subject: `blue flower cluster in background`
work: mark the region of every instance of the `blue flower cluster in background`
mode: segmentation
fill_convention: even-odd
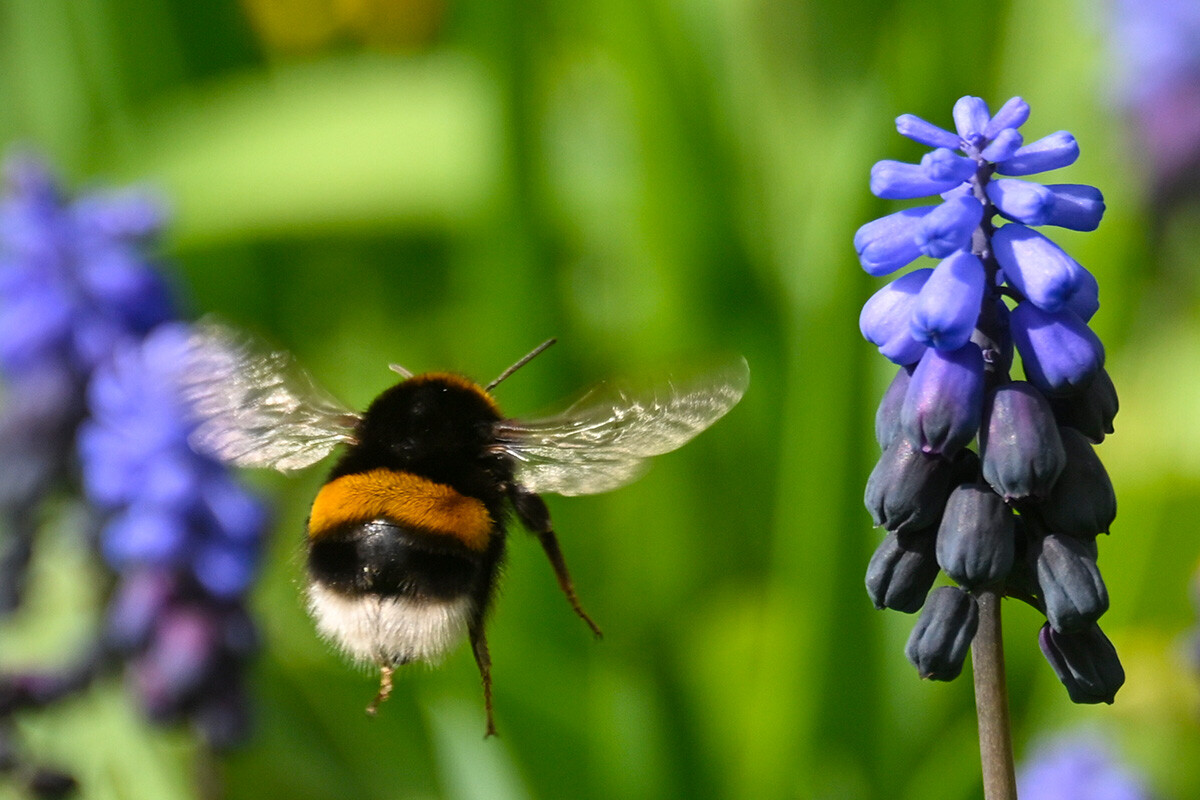
[[[1070,736],[1061,738],[1038,748],[1033,755],[1022,767],[1018,775],[1018,795],[1023,800],[1148,800],[1152,796],[1139,776],[1120,762],[1105,743],[1093,737],[1083,736]]]
[[[1141,172],[1148,176],[1149,196],[1161,212],[1200,192],[1200,51],[1200,6],[1191,0],[1115,0],[1106,6],[1114,76],[1110,83],[1116,104],[1124,107],[1136,128]]]
[[[0,516],[5,532],[0,549],[0,611],[11,611],[18,605],[34,537],[35,509],[59,477],[67,473],[74,432],[84,413],[83,390],[92,371],[123,338],[138,337],[172,315],[170,295],[160,274],[147,260],[144,247],[156,234],[163,218],[159,205],[141,193],[94,193],[66,202],[53,175],[36,159],[19,154],[5,162],[5,191],[0,200],[0,374],[4,382],[4,409],[0,419]]]
[[[924,608],[905,650],[923,678],[950,680],[958,675],[979,622],[974,592],[988,587],[1029,602],[1047,615],[1040,637],[1043,652],[1075,703],[1110,702],[1125,678],[1114,647],[1096,624],[1110,602],[1096,563],[1096,536],[1107,531],[1116,514],[1114,490],[1092,446],[1111,433],[1118,397],[1104,368],[1104,347],[1087,324],[1099,308],[1097,279],[1036,228],[1046,225],[1089,232],[1099,225],[1105,208],[1101,192],[1088,185],[1035,183],[1021,178],[1071,165],[1080,154],[1075,138],[1064,130],[1026,144],[1019,129],[1029,117],[1029,105],[1013,97],[993,115],[981,98],[963,97],[954,106],[955,133],[908,114],[897,118],[898,132],[933,149],[917,164],[880,160],[871,171],[871,191],[881,198],[903,200],[940,195],[940,203],[901,210],[861,226],[854,239],[863,268],[873,276],[890,275],[925,255],[939,262],[901,274],[867,301],[860,316],[861,333],[899,368],[876,413],[876,435],[883,452],[867,484],[865,502],[876,524],[889,531],[868,566],[867,589],[876,606],[913,613]],[[957,584],[930,591],[940,570]],[[1020,357],[1024,381],[1011,377],[1015,355]]]
[[[242,680],[245,662],[256,647],[256,630],[245,608],[245,595],[257,573],[267,516],[260,502],[236,484],[223,466],[192,451],[186,442],[193,423],[178,390],[178,372],[187,327],[176,320],[170,287],[149,252],[165,220],[162,204],[145,192],[105,190],[68,198],[43,163],[25,155],[7,160],[5,192],[0,199],[0,378],[4,379],[0,415],[0,611],[12,611],[20,604],[26,569],[33,553],[44,502],[52,493],[84,497],[100,531],[99,547],[117,577],[108,612],[108,625],[72,664],[0,678],[0,770],[28,776],[61,774],[21,766],[10,721],[14,714],[47,705],[81,690],[108,664],[127,664],[132,689],[149,715],[157,721],[191,720],[212,746],[234,744],[247,729],[247,707]]]
[[[107,561],[123,577],[110,611],[109,644],[131,657],[135,684],[145,709],[156,719],[195,716],[211,743],[226,744],[236,741],[246,726],[239,667],[254,649],[254,630],[241,603],[258,570],[267,515],[261,503],[237,484],[222,463],[194,451],[187,442],[195,424],[179,389],[190,331],[181,323],[159,325],[144,340],[125,343],[94,374],[88,390],[88,418],[77,435],[85,492],[93,506],[109,514],[101,535],[101,549]]]

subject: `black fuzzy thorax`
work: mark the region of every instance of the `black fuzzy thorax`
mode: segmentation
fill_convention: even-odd
[[[512,479],[512,468],[505,455],[487,452],[494,442],[494,425],[502,418],[481,388],[456,376],[429,374],[415,376],[385,391],[368,407],[356,429],[357,444],[350,447],[329,474],[329,482],[341,476],[382,468],[411,473],[451,487],[461,494],[481,500],[497,520],[503,513],[505,489]]]

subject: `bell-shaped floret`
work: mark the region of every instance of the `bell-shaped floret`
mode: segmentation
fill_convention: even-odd
[[[1105,206],[1101,192],[1093,186],[1073,184],[1044,185],[1012,178],[990,180],[985,189],[990,200],[1006,218],[1028,225],[1052,225],[1080,231],[1091,231],[1097,228],[1105,210]]]
[[[1088,384],[1104,364],[1104,348],[1098,337],[1073,311],[1066,309],[1053,313],[1046,312],[1029,302],[1021,302],[1012,312],[1010,317],[1012,337],[1023,362],[1026,378],[1049,396],[1072,394]]]
[[[910,533],[900,534],[890,532],[876,550],[868,565],[865,582],[868,594],[877,609],[887,608],[905,613],[914,613],[920,609],[938,573],[938,563],[934,554],[935,528],[931,527]]]
[[[876,219],[861,226],[855,234],[854,245],[861,264],[867,273],[877,277],[889,274],[905,266],[922,254],[916,238],[919,224],[922,218],[933,210],[935,205],[904,210]]]
[[[978,257],[964,250],[958,250],[940,262],[919,292],[911,313],[910,326],[912,337],[923,344],[942,350],[956,350],[968,342],[976,328],[986,280],[986,273]]]
[[[912,337],[911,320],[918,293],[933,273],[932,269],[925,268],[910,272],[893,281],[875,293],[864,305],[860,315],[860,330],[865,339],[876,345],[881,353],[895,363],[902,365],[916,363],[926,350],[926,346]]]
[[[940,147],[954,149],[959,147],[960,141],[957,135],[912,114],[903,114],[896,118],[896,128],[900,134],[921,144],[935,148]]]
[[[978,609],[975,598],[958,587],[944,586],[936,589],[929,594],[922,612],[907,642],[905,653],[922,678],[945,681],[953,680],[960,674],[966,654],[978,628]]]
[[[1011,570],[1015,552],[1015,526],[1013,513],[1000,497],[983,484],[962,484],[950,494],[937,534],[936,549],[937,561],[943,571],[963,587],[972,589],[993,584],[1005,579]]]
[[[1044,655],[1067,690],[1071,700],[1079,704],[1112,703],[1116,693],[1124,683],[1125,675],[1113,644],[1095,623],[1075,633],[1060,633],[1047,622],[1040,631],[1039,642]]]
[[[1078,537],[1089,538],[1101,533],[1107,533],[1116,515],[1116,498],[1111,481],[1101,461],[1083,434],[1071,428],[1060,427],[1059,431],[1066,458],[1063,470],[1048,496],[1038,506],[1038,514],[1050,531]]]
[[[986,131],[991,120],[991,114],[986,102],[982,98],[971,96],[965,96],[956,101],[952,113],[957,131],[962,140],[974,144],[978,144],[984,139]]]
[[[1100,369],[1091,382],[1077,393],[1051,399],[1051,405],[1055,417],[1059,424],[1077,430],[1093,443],[1101,443],[1106,435],[1113,433],[1113,422],[1119,408],[1118,397],[1111,379],[1105,369]]]
[[[1078,158],[1079,148],[1074,136],[1066,131],[1059,131],[1022,147],[1010,158],[995,165],[998,173],[1011,176],[1020,176],[1034,174],[1068,166]]]
[[[870,189],[878,197],[885,199],[911,199],[936,195],[949,190],[960,184],[965,179],[957,178],[938,179],[930,177],[929,171],[921,164],[914,164],[890,160],[881,160],[871,168]]]
[[[896,439],[888,449],[884,451],[867,481],[864,502],[876,526],[902,533],[914,531],[934,525],[939,518],[956,472],[952,461],[923,453],[903,436]]]
[[[1035,230],[1018,223],[1011,223],[998,229],[992,237],[992,249],[1008,283],[1032,303],[1045,311],[1054,312],[1061,309],[1078,286],[1081,267],[1056,244]]]
[[[922,253],[933,258],[944,258],[959,250],[969,248],[973,233],[981,222],[983,214],[983,205],[971,195],[961,195],[947,200],[935,208],[921,220],[917,227],[916,240]]]
[[[1014,381],[999,387],[990,394],[984,405],[984,418],[980,433],[980,452],[984,478],[996,493],[1008,501],[1047,496],[1058,479],[1066,459],[1057,424],[1048,401],[1035,387],[1025,381]]]
[[[963,183],[975,175],[978,166],[975,161],[958,154],[947,148],[938,148],[923,156],[920,165],[929,179],[936,181]]]
[[[1107,590],[1098,568],[1094,554],[1083,541],[1062,534],[1050,533],[1034,539],[1031,555],[1035,561],[1039,592],[1044,602],[1046,616],[1054,630],[1060,632],[1077,632],[1097,621],[1108,609],[1109,601]]]
[[[1028,120],[1030,113],[1030,106],[1021,97],[1017,96],[1008,100],[991,118],[985,127],[983,133],[990,140],[994,140],[1006,130],[1016,130]]]
[[[926,453],[951,456],[977,436],[982,413],[984,363],[979,346],[969,342],[956,350],[927,349],[914,371],[901,413],[902,426],[906,437]]]

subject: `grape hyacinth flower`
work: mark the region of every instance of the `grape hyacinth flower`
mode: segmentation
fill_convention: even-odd
[[[169,284],[148,252],[165,219],[161,205],[145,192],[99,191],[69,197],[41,161],[18,155],[5,164],[6,189],[0,201],[0,500],[0,613],[16,608],[43,514],[43,500],[54,490],[70,498],[86,488],[87,514],[107,517],[97,544],[118,578],[107,611],[108,624],[67,663],[0,675],[0,772],[42,794],[71,785],[67,773],[26,763],[14,719],[83,691],[103,669],[127,664],[131,688],[152,720],[191,720],[210,746],[233,744],[246,732],[247,711],[242,680],[245,662],[256,646],[256,632],[243,601],[257,570],[267,516],[259,502],[234,483],[223,467],[192,452],[186,443],[192,417],[177,393],[178,345],[188,334],[175,317]],[[97,543],[94,529],[78,526],[88,545]]]
[[[42,498],[67,476],[74,432],[84,414],[83,389],[94,367],[106,358],[118,341],[139,337],[173,314],[168,287],[144,251],[160,230],[164,215],[158,203],[143,192],[93,192],[69,201],[46,166],[30,156],[18,155],[5,162],[5,191],[0,200],[0,376],[4,383],[4,403],[0,418],[0,519],[6,532],[0,544],[0,613],[13,610],[20,602],[25,567],[33,550],[36,512]]]
[[[255,645],[255,629],[244,607],[244,597],[257,572],[267,519],[264,507],[236,483],[224,465],[193,450],[187,440],[196,425],[180,389],[189,331],[184,324],[159,325],[145,340],[122,347],[94,375],[87,394],[90,417],[79,433],[79,449],[86,495],[93,505],[109,514],[100,539],[102,554],[121,578],[110,612],[107,642],[129,659],[135,690],[148,714],[155,719],[193,718],[211,744],[234,744],[247,728],[240,672]]]
[[[883,453],[867,484],[865,502],[876,524],[890,532],[868,569],[867,589],[876,606],[915,613],[935,581],[932,560],[957,584],[931,594],[909,642],[908,655],[923,677],[949,680],[957,675],[976,626],[984,627],[975,605],[1006,595],[1026,600],[1047,615],[1040,639],[1043,651],[1074,702],[1110,702],[1125,678],[1114,649],[1096,623],[1110,601],[1096,564],[1096,535],[1107,532],[1117,510],[1112,485],[1092,447],[1111,432],[1118,399],[1104,367],[1104,347],[1088,324],[1099,307],[1097,280],[1039,229],[1047,225],[1088,232],[1099,226],[1105,207],[1100,191],[1088,185],[1032,183],[1026,176],[1070,166],[1080,154],[1075,138],[1064,130],[1026,144],[1019,129],[1029,117],[1030,107],[1017,96],[993,114],[979,97],[962,97],[953,107],[954,133],[908,114],[896,119],[898,132],[933,149],[917,164],[880,160],[871,171],[871,191],[881,198],[906,200],[939,194],[939,203],[902,210],[861,226],[854,243],[865,271],[876,276],[892,275],[923,255],[938,261],[900,275],[866,302],[860,318],[860,330],[898,369],[876,416],[876,434]],[[1012,375],[1018,354],[1024,378]]]

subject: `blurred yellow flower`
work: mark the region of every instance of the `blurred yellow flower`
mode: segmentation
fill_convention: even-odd
[[[268,49],[296,53],[311,52],[342,43],[390,49],[418,48],[430,44],[440,31],[446,8],[445,0],[241,0],[253,28]]]

